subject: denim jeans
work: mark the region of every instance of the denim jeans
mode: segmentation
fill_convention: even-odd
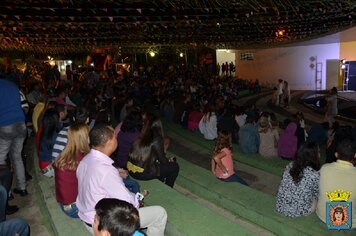
[[[68,216],[72,218],[79,218],[78,213],[79,210],[78,209],[75,203],[73,203],[70,205],[68,205],[64,206],[64,205],[59,203],[59,205],[63,212]]]
[[[242,178],[235,174],[234,174],[229,177],[225,179],[219,179],[225,182],[238,182],[244,185],[248,186],[248,185]]]
[[[28,236],[29,234],[29,227],[26,221],[22,220],[24,219],[17,218],[9,220],[6,220],[6,211],[5,213],[7,198],[7,194],[8,194],[5,188],[1,185],[0,186],[0,235],[3,236],[12,236],[17,234],[21,236]]]
[[[132,179],[128,176],[125,180],[124,178],[123,181],[127,189],[131,192],[137,194],[135,193],[140,192],[140,186],[138,182]]]
[[[16,188],[19,190],[26,190],[26,183],[24,166],[21,154],[23,146],[24,141],[27,133],[25,123],[23,122],[20,122],[6,126],[0,127],[0,165],[5,165],[8,153],[15,172]]]
[[[18,218],[14,218],[16,219],[11,219],[0,223],[0,235],[5,236],[12,236],[16,235],[23,236],[28,236],[29,234],[29,226],[25,220]]]

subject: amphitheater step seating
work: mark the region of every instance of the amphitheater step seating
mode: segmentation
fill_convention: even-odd
[[[56,200],[55,193],[55,189],[54,178],[50,178],[43,176],[37,168],[38,164],[38,158],[35,151],[34,154],[34,164],[35,168],[34,173],[34,180],[38,183],[39,187],[40,195],[41,196],[47,211],[51,225],[55,235],[62,236],[67,236],[71,235],[80,236],[87,236],[88,232],[82,223],[79,219],[73,219],[64,214],[60,208]]]
[[[319,220],[315,213],[305,217],[300,217],[292,219],[284,216],[275,211],[275,200],[273,196],[264,193],[238,183],[226,183],[216,179],[210,171],[195,165],[181,158],[177,157],[180,167],[180,173],[176,183],[202,198],[223,208],[240,217],[264,228],[277,235],[347,235],[350,233],[344,232],[327,231],[325,224]],[[169,155],[175,155],[171,153]]]
[[[169,187],[157,180],[145,181],[141,183],[142,187],[151,191],[150,195],[145,202],[148,205],[161,205],[168,211],[168,223],[166,229],[166,235],[170,236],[201,235],[255,235],[246,229],[232,222],[228,219],[215,213],[211,210],[188,197]],[[65,215],[57,204],[55,196],[55,190],[54,179],[43,176],[37,169],[34,176],[34,180],[38,183],[41,199],[46,207],[46,215],[49,216],[52,229],[56,235],[61,236],[75,235],[76,236],[86,236],[89,234],[79,219],[72,219]],[[35,155],[34,162],[34,166],[37,166],[37,158]]]
[[[148,181],[140,181],[141,187],[143,189],[149,189],[151,193],[145,201],[145,205],[160,205],[164,207],[168,214],[168,220],[172,227],[167,227],[166,231],[166,235],[192,235],[196,236],[201,235],[227,235],[225,236],[234,235],[254,235],[254,233],[250,232],[246,229],[223,216],[219,215],[203,205],[175,190],[167,186],[158,180],[152,180]]]
[[[249,155],[241,153],[237,145],[235,143],[233,146],[233,153],[234,159],[238,162],[242,163],[278,176],[282,176],[284,169],[288,162],[280,158],[275,158],[267,159],[258,154],[249,154]],[[172,123],[165,123],[164,126],[165,129],[178,135],[182,137],[186,140],[198,145],[204,148],[212,151],[215,145],[214,141],[209,141],[204,139],[202,135],[198,132],[192,132],[188,130],[181,127],[180,125]]]

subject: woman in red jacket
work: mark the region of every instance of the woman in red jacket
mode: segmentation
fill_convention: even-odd
[[[55,170],[55,179],[56,197],[59,204],[64,213],[73,218],[78,218],[78,209],[75,203],[78,192],[78,181],[76,175],[76,170],[79,163],[86,154],[90,151],[89,142],[89,127],[85,124],[81,123],[79,124],[75,124],[70,127],[68,131],[68,142],[65,148],[57,158],[54,164]]]

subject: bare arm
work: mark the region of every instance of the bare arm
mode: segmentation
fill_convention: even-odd
[[[226,167],[222,164],[221,159],[225,157],[226,155],[226,153],[222,152],[219,153],[213,157],[213,159],[220,169],[225,173],[227,173],[227,171]]]
[[[214,175],[215,173],[216,163],[214,159],[212,157],[211,162],[211,170]]]

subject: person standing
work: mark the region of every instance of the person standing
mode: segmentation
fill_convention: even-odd
[[[330,94],[326,99],[327,104],[325,118],[324,120],[328,122],[329,122],[329,126],[332,127],[332,126],[335,121],[335,117],[336,117],[338,113],[337,100],[337,89],[338,88],[334,87],[330,90]]]
[[[277,105],[279,105],[280,106],[282,102],[283,97],[284,85],[284,81],[281,79],[279,79],[278,82],[279,82],[278,87],[278,98],[277,98],[278,100]]]
[[[15,173],[16,186],[13,192],[22,196],[26,196],[28,193],[26,189],[26,184],[24,164],[23,163],[21,153],[27,133],[25,122],[25,116],[21,106],[20,92],[16,85],[8,81],[0,79],[0,150],[0,165],[5,166],[8,155],[10,157]]]

